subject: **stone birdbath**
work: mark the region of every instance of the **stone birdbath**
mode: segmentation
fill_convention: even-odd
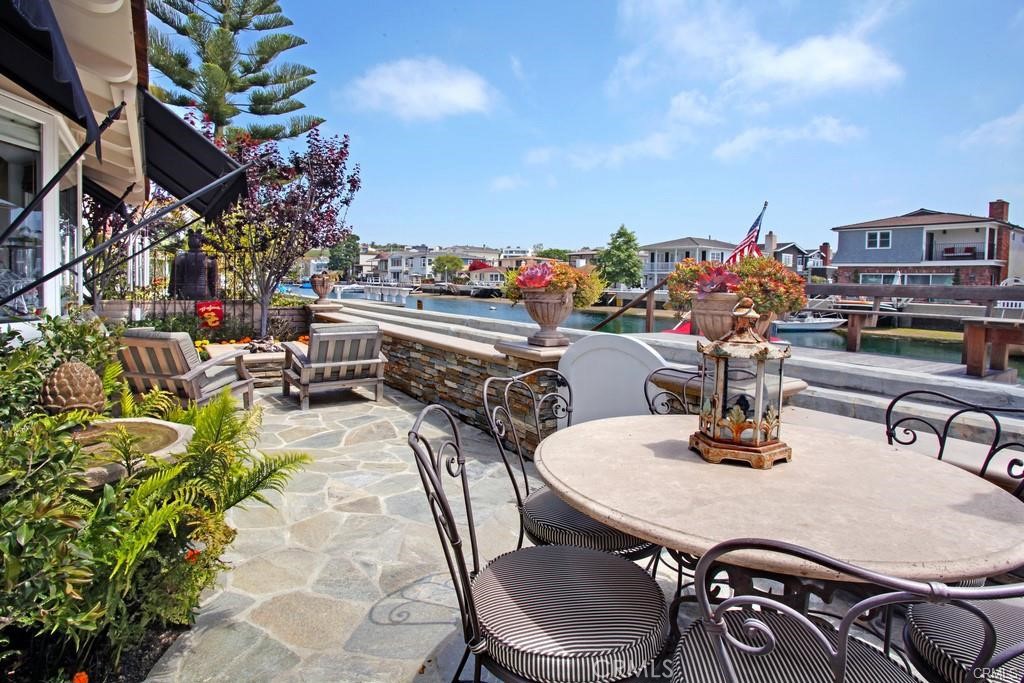
[[[109,462],[112,454],[106,438],[120,425],[139,441],[134,445],[144,453],[161,460],[173,460],[173,456],[184,451],[193,437],[195,431],[192,426],[151,418],[116,418],[94,423],[73,435],[92,462],[82,475],[89,487],[94,488],[117,481],[127,474],[125,467],[117,462]]]

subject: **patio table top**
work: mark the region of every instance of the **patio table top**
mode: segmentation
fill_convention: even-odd
[[[1024,504],[1006,491],[967,471],[911,450],[887,445],[884,439],[875,440],[811,427],[783,424],[782,437],[793,449],[793,461],[760,471],[745,465],[707,463],[687,446],[689,435],[697,430],[697,416],[671,415],[618,417],[587,422],[558,431],[541,442],[534,456],[538,472],[551,488],[570,505],[618,529],[678,551],[700,555],[719,542],[742,537],[766,538],[798,544],[867,568],[903,578],[949,582],[999,574],[1024,565]],[[752,551],[728,556],[731,563],[758,570],[819,579],[837,579],[837,574],[793,557]]]

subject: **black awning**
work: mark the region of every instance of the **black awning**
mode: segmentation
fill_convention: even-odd
[[[148,92],[140,88],[144,136],[146,176],[177,198],[181,199],[202,188],[223,175],[238,168],[239,164]],[[247,188],[244,173],[223,187],[214,189],[190,202],[188,206],[206,218],[211,218],[220,214],[244,194]]]
[[[72,57],[65,42],[49,0],[0,0],[0,72],[29,92],[65,116],[75,121],[86,130],[86,144],[99,140],[98,125],[85,93]]]
[[[87,176],[83,173],[82,191],[87,194],[101,206],[108,211],[121,213],[124,206],[123,201],[118,197]]]

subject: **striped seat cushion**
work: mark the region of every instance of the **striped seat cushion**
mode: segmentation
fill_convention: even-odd
[[[970,676],[970,670],[981,649],[984,638],[983,624],[980,618],[961,608],[952,605],[924,603],[910,606],[907,616],[907,631],[910,643],[924,661],[937,673],[951,683],[973,680]],[[996,653],[1024,641],[1024,600],[1010,600],[1002,601],[987,600],[972,603],[992,622],[996,632]],[[1020,681],[1024,676],[1024,656],[1016,658],[1000,668],[998,679],[993,676],[993,680]]]
[[[746,636],[741,625],[747,618],[757,618],[766,624],[776,638],[776,647],[767,655],[748,655],[729,645],[728,650],[741,683],[834,683],[835,679],[830,669],[826,653],[810,632],[789,617],[770,611],[733,610],[726,613],[725,618],[730,633],[742,642],[759,647],[766,641],[762,635]],[[673,662],[673,683],[724,683],[713,648],[712,640],[701,621],[692,624],[680,639]],[[851,636],[849,645],[845,683],[914,683],[918,680],[874,647]],[[837,633],[830,625],[821,622],[821,631],[834,647],[838,639]]]
[[[657,583],[637,565],[614,555],[596,550],[550,545],[527,548],[497,557],[477,576],[472,589],[487,652],[494,661],[520,677],[541,683],[596,683],[619,680],[635,674],[658,655],[664,645],[668,630],[668,618],[664,595]]]
[[[636,551],[652,545],[646,541],[615,529],[591,518],[567,504],[549,489],[544,487],[536,490],[524,500],[522,513],[524,526],[531,536],[544,544],[572,546],[621,553]]]

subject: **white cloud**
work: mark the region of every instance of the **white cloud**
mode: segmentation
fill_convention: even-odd
[[[713,122],[717,120],[717,116],[713,113],[707,97],[702,93],[690,90],[681,92],[674,96],[670,103],[668,116],[670,120],[690,124],[704,124]]]
[[[523,178],[518,175],[503,175],[494,178],[491,182],[490,187],[491,191],[498,192],[509,191],[521,188],[526,184]]]
[[[616,167],[625,162],[646,159],[668,159],[672,157],[680,141],[679,137],[667,131],[658,131],[640,139],[630,142],[599,147],[595,146],[568,152],[566,156],[573,165],[584,170],[588,170],[599,167]]]
[[[719,2],[647,2],[643,0],[622,0],[619,17],[625,33],[637,42],[638,47],[618,60],[608,84],[611,93],[682,77],[712,80],[720,85],[724,94],[775,91],[780,95],[809,95],[833,90],[883,87],[903,78],[903,70],[878,47],[870,42],[868,34],[890,14],[890,4],[878,2],[850,26],[805,37],[790,44],[774,44],[759,33],[749,12]]]
[[[358,105],[369,109],[385,111],[405,120],[434,120],[454,115],[487,112],[493,107],[497,94],[487,81],[474,72],[463,67],[450,65],[432,58],[403,59],[374,66],[348,88],[347,96]]]
[[[533,165],[537,165],[549,163],[559,151],[553,147],[539,147],[533,148],[527,151],[524,156],[524,162]]]
[[[510,67],[515,78],[521,82],[526,82],[526,76],[521,63],[518,57],[514,55],[510,55]]]
[[[833,116],[815,117],[806,125],[799,127],[756,127],[745,130],[733,138],[717,146],[713,152],[715,157],[723,161],[732,161],[746,156],[760,148],[800,141],[817,141],[840,144],[859,137],[863,135],[863,130],[856,126],[843,123]]]
[[[1024,141],[1024,105],[1020,105],[1016,111],[1008,115],[986,122],[971,130],[966,132],[961,136],[960,145],[965,148],[979,146],[1012,146]]]

